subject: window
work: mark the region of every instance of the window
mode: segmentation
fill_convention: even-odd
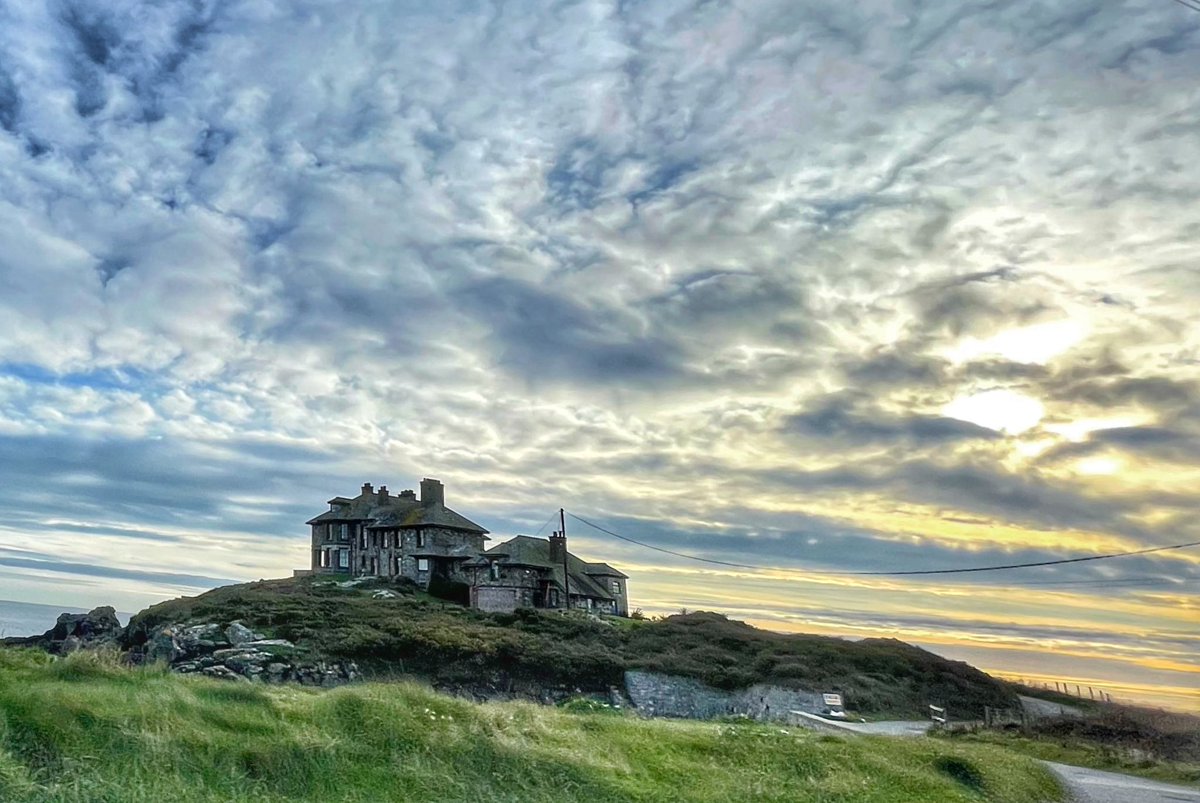
[[[620,584],[618,580],[611,580],[611,593],[618,595],[620,594]]]
[[[424,548],[425,544],[425,534],[423,530],[418,530],[416,534],[416,548]]]
[[[418,572],[424,572],[429,570],[429,559],[425,558],[417,558],[417,568]]]
[[[339,540],[345,541],[348,540],[348,525],[344,523],[340,525]]]
[[[501,573],[499,563],[494,561],[489,564],[489,575],[491,580],[495,581],[500,579]]]
[[[348,549],[340,549],[339,551],[339,568],[349,568],[350,562],[349,560],[350,554]]]

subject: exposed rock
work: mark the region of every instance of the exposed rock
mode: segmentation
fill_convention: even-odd
[[[395,592],[385,589],[379,589],[372,593],[372,598],[377,599],[391,599],[398,598],[400,595]]]
[[[254,649],[271,648],[275,651],[294,651],[296,648],[292,642],[284,639],[257,639],[257,640],[246,642],[239,645],[243,649]]]
[[[64,613],[60,615],[54,628],[46,634],[56,640],[63,640],[71,636],[78,637],[83,643],[114,639],[120,635],[122,628],[114,610],[111,606],[102,606],[94,609],[86,614],[78,614]]]
[[[228,644],[220,627],[216,624],[208,624],[196,625],[177,629],[177,637],[182,647],[189,652],[195,652],[208,651],[220,646]]]
[[[246,677],[223,666],[218,665],[201,670],[205,676],[219,679],[249,682]]]
[[[151,662],[158,661],[164,661],[168,663],[174,663],[186,657],[188,653],[176,637],[175,625],[168,625],[154,630],[145,646],[145,652],[146,660]]]
[[[254,632],[239,621],[235,621],[228,626],[225,630],[225,636],[228,642],[233,645],[239,645],[243,643],[263,639],[263,636]]]
[[[38,636],[0,639],[0,645],[38,647],[55,654],[69,653],[79,649],[115,646],[124,631],[112,607],[102,606],[84,614],[62,613],[53,628]]]
[[[244,652],[239,654],[227,657],[223,661],[224,665],[233,670],[244,674],[254,668],[262,672],[261,665],[268,662],[272,657],[264,653],[256,652]]]

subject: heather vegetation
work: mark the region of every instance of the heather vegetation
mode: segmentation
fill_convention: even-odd
[[[713,613],[680,614],[646,622],[524,610],[511,614],[485,614],[391,583],[366,583],[348,587],[303,577],[231,586],[153,606],[133,618],[126,641],[135,645],[158,625],[174,622],[239,620],[274,636],[294,641],[314,654],[353,661],[376,678],[413,674],[443,687],[491,685],[502,689],[526,683],[602,692],[621,684],[625,669],[642,669],[695,678],[721,689],[738,689],[761,683],[844,693],[848,707],[864,716],[925,717],[929,702],[948,706],[956,718],[982,718],[984,706],[1006,707],[1016,703],[1010,687],[962,662],[950,661],[897,640],[873,639],[854,642],[838,638],[770,633]],[[377,598],[385,591],[399,596]]]
[[[169,673],[161,665],[129,668],[113,653],[85,652],[58,659],[34,650],[0,649],[0,799],[10,803],[131,803],[167,800],[182,803],[316,801],[589,801],[760,801],[889,803],[920,800],[1024,803],[1062,799],[1059,785],[1036,762],[987,745],[950,744],[930,739],[845,739],[767,725],[648,720],[580,707],[578,711],[522,703],[474,704],[407,683],[361,684],[329,690],[218,681]]]

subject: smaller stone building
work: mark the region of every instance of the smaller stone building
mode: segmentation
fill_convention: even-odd
[[[552,608],[570,607],[623,616],[628,616],[627,575],[605,563],[587,562],[568,552],[565,535],[556,533],[547,540],[526,536],[519,536],[489,549],[477,558],[467,562],[464,567],[471,573],[471,606],[491,611],[511,611],[519,607]]]

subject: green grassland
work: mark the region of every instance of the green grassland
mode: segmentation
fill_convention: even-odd
[[[1200,786],[1200,724],[1193,717],[1184,730],[1162,724],[1163,719],[1185,719],[1184,715],[1159,715],[1141,709],[1107,706],[1081,719],[1036,722],[1025,728],[1014,727],[1006,730],[975,729],[945,732],[942,737],[955,743],[987,744],[1005,747],[1039,759],[1102,770],[1141,776],[1160,781]]]
[[[161,667],[126,668],[115,654],[88,652],[57,659],[33,650],[0,649],[0,799],[7,803],[191,801],[693,801],[986,801],[1030,803],[1063,799],[1058,783],[1035,762],[1000,748],[927,739],[893,740],[825,736],[768,725],[644,720],[624,714],[582,713],[524,703],[473,704],[406,683],[371,683],[326,690],[215,681],[169,673]]]
[[[838,638],[769,632],[710,612],[676,615],[653,621],[593,618],[527,610],[511,614],[486,614],[429,597],[410,588],[379,583],[346,588],[310,577],[236,585],[155,605],[133,617],[127,641],[135,646],[157,625],[180,622],[244,622],[271,635],[291,640],[318,656],[356,661],[369,675],[382,678],[405,674],[421,677],[443,687],[489,684],[502,689],[515,682],[598,691],[621,685],[625,669],[643,669],[695,678],[724,690],[766,683],[818,691],[841,691],[853,711],[868,717],[924,718],[929,704],[950,705],[956,718],[982,718],[984,706],[1009,707],[1017,704],[1011,687],[961,662],[950,661],[894,639],[869,639],[854,642]],[[370,594],[384,586],[402,595],[393,599],[374,599]]]

